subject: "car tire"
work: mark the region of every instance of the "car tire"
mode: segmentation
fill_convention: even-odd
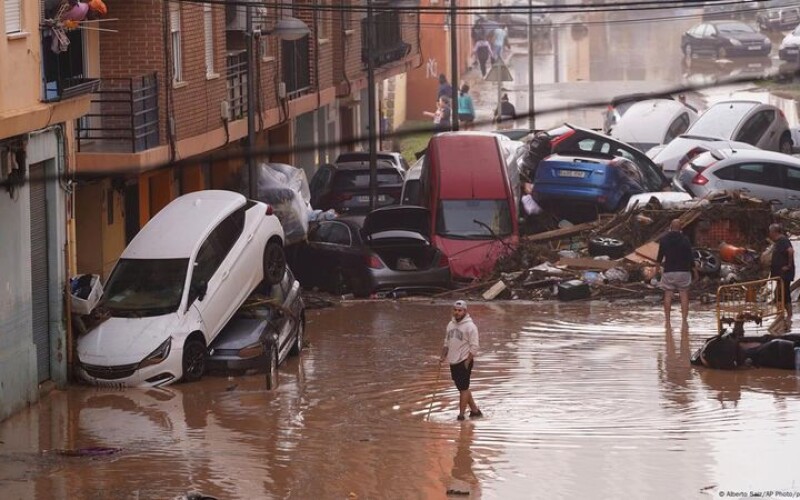
[[[607,256],[614,260],[622,257],[625,255],[625,243],[621,240],[614,238],[599,236],[589,239],[589,254],[592,256]]]
[[[182,366],[182,380],[185,382],[195,382],[201,379],[205,371],[207,355],[206,348],[204,342],[196,338],[188,340],[185,344],[183,349]]]
[[[285,273],[286,263],[286,256],[283,248],[281,244],[275,241],[269,241],[265,247],[263,257],[263,266],[264,282],[268,285],[274,285],[280,283]]]
[[[718,47],[716,53],[717,59],[726,59],[728,55],[727,50],[723,47]]]
[[[779,148],[779,152],[790,155],[793,153],[793,142],[789,133],[785,133],[780,137]]]
[[[721,262],[718,256],[717,256],[707,249],[699,248],[695,248],[693,251],[693,260],[698,270],[699,274],[706,276],[711,276],[719,274],[721,267]]]
[[[301,353],[304,346],[305,319],[305,315],[301,312],[298,325],[297,326],[297,330],[295,342],[290,353],[295,356],[299,356]]]
[[[277,388],[278,384],[278,353],[275,344],[271,344],[268,356],[268,363],[266,375],[266,386],[267,390],[273,390]]]

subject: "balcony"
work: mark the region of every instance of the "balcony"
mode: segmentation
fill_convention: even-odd
[[[227,91],[227,99],[229,107],[229,116],[230,120],[238,120],[244,118],[247,113],[247,52],[243,50],[228,52],[226,59]]]
[[[309,36],[307,36],[295,41],[282,41],[281,46],[283,78],[286,88],[286,95],[287,99],[294,99],[311,91],[311,68],[309,62],[310,57],[309,44]]]
[[[90,113],[77,121],[77,146],[79,152],[129,152],[136,153],[159,146],[159,125],[158,84],[156,72],[135,78],[101,79],[92,100]]]
[[[83,30],[77,30],[66,32],[66,37],[70,41],[66,51],[57,53],[52,50],[53,44],[52,32],[45,29],[42,33],[42,73],[43,77],[42,100],[46,102],[55,102],[96,92],[100,84],[99,79],[86,78],[85,71]]]
[[[398,12],[381,12],[373,15],[372,46],[368,43],[368,25],[367,18],[362,19],[362,62],[367,64],[371,55],[374,65],[378,67],[396,61],[401,60],[409,54],[411,45],[403,41],[401,30],[401,21]]]

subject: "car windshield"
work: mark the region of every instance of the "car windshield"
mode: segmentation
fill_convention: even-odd
[[[505,237],[512,234],[512,223],[509,203],[505,200],[442,200],[437,215],[437,235],[459,239],[492,239],[496,237]]]
[[[366,170],[338,170],[334,178],[332,188],[335,191],[341,191],[357,189],[368,189],[370,185],[370,172],[367,168]],[[389,184],[399,184],[403,181],[402,177],[398,171],[394,169],[381,169],[377,171],[377,183],[379,186]]]
[[[184,258],[178,259],[120,259],[105,287],[101,305],[110,311],[112,316],[121,317],[139,317],[163,315],[176,311],[181,301],[189,260]]]
[[[742,23],[736,23],[732,22],[730,23],[718,24],[717,28],[720,33],[752,33],[755,31],[749,25]]]
[[[687,130],[686,135],[693,136],[716,137],[726,139],[730,139],[738,125],[749,110],[757,104],[745,102],[723,103],[713,106],[704,112],[694,124]]]

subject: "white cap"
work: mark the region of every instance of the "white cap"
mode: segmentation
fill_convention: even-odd
[[[467,309],[467,305],[466,301],[462,300],[457,300],[453,305],[454,309],[455,308],[466,310]]]

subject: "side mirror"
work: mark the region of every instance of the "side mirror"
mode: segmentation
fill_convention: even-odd
[[[207,283],[204,279],[196,284],[193,291],[197,295],[197,299],[202,302],[207,292]]]

